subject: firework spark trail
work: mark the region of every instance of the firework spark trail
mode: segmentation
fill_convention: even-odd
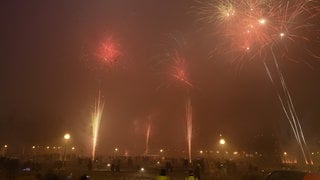
[[[264,66],[266,70],[268,76],[273,85],[274,85],[277,96],[281,105],[282,109],[284,112],[286,116],[286,118],[287,118],[291,128],[292,128],[295,138],[298,139],[298,137],[297,133],[294,128],[293,122],[292,122],[288,113],[286,107],[284,103],[284,101],[280,93],[276,87],[276,84],[273,79],[269,69],[266,63],[267,62],[264,62]]]
[[[191,82],[189,81],[186,68],[186,62],[185,58],[180,55],[176,50],[175,53],[173,55],[172,59],[174,62],[173,66],[171,67],[172,71],[172,75],[175,79],[189,87],[191,87],[193,86]]]
[[[149,122],[147,126],[146,137],[146,144],[145,151],[145,155],[147,155],[149,151],[149,143],[150,135],[151,127],[151,123]]]
[[[269,78],[273,85],[275,86],[277,95],[282,107],[282,108],[291,127],[297,142],[302,154],[306,164],[313,164],[307,144],[304,137],[304,134],[301,127],[299,118],[298,118],[294,105],[292,101],[291,95],[288,89],[286,84],[282,73],[279,66],[275,55],[273,53],[274,64],[276,68],[277,72],[280,82],[281,87],[283,92],[283,96],[281,96],[281,93],[277,90],[275,81],[274,80],[266,63],[267,62],[264,62],[265,68]]]
[[[92,115],[92,160],[94,160],[95,156],[97,143],[99,131],[101,119],[103,112],[104,107],[104,103],[101,98],[101,94],[99,90],[99,94],[97,98],[95,103],[95,107],[94,111]]]
[[[192,108],[191,101],[189,98],[186,103],[186,119],[187,135],[187,139],[188,151],[188,155],[189,161],[191,164],[192,160]]]
[[[316,42],[316,38],[307,38],[310,36],[316,35],[319,31],[316,26],[311,25],[314,23],[319,23],[320,5],[318,1],[314,0],[234,0],[220,0],[207,2],[197,1],[202,7],[198,9],[201,20],[208,24],[212,24],[216,25],[215,34],[220,42],[215,49],[215,53],[220,52],[235,56],[234,60],[253,60],[258,59],[263,60],[268,77],[276,89],[278,98],[280,102],[285,115],[288,120],[298,144],[302,152],[307,164],[312,162],[311,158],[298,116],[297,115],[292,98],[278,63],[278,57],[289,59],[289,52],[292,43],[300,46],[300,52],[315,58],[320,57],[310,49],[308,47],[306,43]],[[277,73],[274,78],[266,62],[271,55]],[[275,78],[281,87],[281,92],[276,88],[277,84]],[[277,48],[277,54],[273,51],[273,47]],[[222,51],[217,51],[220,47]]]
[[[290,92],[286,84],[282,73],[278,64],[277,60],[274,55],[274,63],[276,64],[277,70],[281,79],[281,81],[282,87],[284,91],[288,102],[287,102],[291,115],[293,123],[294,121],[295,126],[295,130],[298,135],[298,139],[296,140],[300,143],[299,145],[305,159],[306,164],[313,164],[309,150],[309,149],[306,142],[303,131],[302,130],[299,118],[295,109]]]

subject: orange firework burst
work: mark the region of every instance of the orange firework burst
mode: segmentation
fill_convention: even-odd
[[[292,43],[299,46],[299,53],[306,53],[315,57],[320,58],[308,48],[315,45],[309,42],[317,38],[312,38],[313,35],[319,36],[319,25],[313,23],[319,23],[319,16],[320,8],[318,0],[219,0],[207,3],[200,3],[206,6],[200,7],[200,13],[207,22],[216,25],[216,31],[217,37],[220,41],[220,52],[233,53],[236,57],[233,59],[244,59],[249,60],[258,59],[263,62],[270,81],[272,82],[276,89],[277,95],[285,115],[291,127],[296,139],[298,145],[303,155],[306,164],[313,164],[303,132],[291,96],[278,62],[278,58],[289,57],[289,47],[292,52]],[[275,69],[276,74],[271,74],[267,59],[270,59]],[[278,90],[277,87],[282,87]]]
[[[217,35],[222,39],[219,44],[221,48],[219,52],[236,54],[236,59],[245,57],[250,60],[257,58],[265,60],[270,53],[270,48],[281,49],[282,56],[288,56],[288,45],[296,43],[297,44],[303,44],[303,41],[311,41],[310,35],[311,36],[319,32],[319,28],[311,24],[319,17],[320,7],[316,0],[244,0],[219,0],[201,4],[205,5],[201,8],[199,13],[206,22],[216,24]],[[311,51],[307,50],[309,54]]]

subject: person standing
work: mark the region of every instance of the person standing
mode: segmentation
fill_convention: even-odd
[[[171,177],[167,176],[166,171],[165,169],[161,169],[160,172],[159,176],[157,176],[157,180],[170,180],[170,178]]]
[[[187,180],[198,180],[198,178],[194,176],[194,174],[192,170],[189,170],[188,176],[184,179]]]

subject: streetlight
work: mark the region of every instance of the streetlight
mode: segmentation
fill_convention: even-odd
[[[63,169],[65,166],[66,156],[67,146],[68,139],[69,141],[71,137],[69,133],[66,133],[66,135],[65,133],[63,137],[65,141],[64,153],[63,158]]]
[[[287,152],[283,152],[283,163],[289,163],[287,161],[287,157],[288,153]]]
[[[115,148],[114,149],[113,154],[114,158],[116,158],[118,154],[119,149],[117,147]]]
[[[1,147],[2,155],[5,156],[6,154],[6,153],[8,146],[6,143],[3,147],[2,149]]]
[[[66,140],[69,140],[70,138],[70,134],[68,133],[67,132],[64,136],[65,141]]]
[[[221,145],[225,145],[226,143],[225,139],[221,138],[219,141],[220,146]]]
[[[162,149],[160,149],[160,155],[162,160],[164,160],[164,158],[163,154],[164,150]]]
[[[145,170],[145,168],[141,167],[143,168],[140,168],[141,177],[143,177],[143,174]]]
[[[222,151],[222,157],[225,156],[226,157],[227,156],[227,152],[223,153],[223,150],[225,150],[224,147],[226,143],[226,141],[222,136],[221,134],[220,137],[219,142],[221,153]]]

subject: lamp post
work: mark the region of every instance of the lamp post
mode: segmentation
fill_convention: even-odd
[[[224,152],[223,152],[225,148],[224,147],[226,144],[226,140],[224,138],[220,137],[219,141],[220,149],[221,153],[222,151],[222,156],[226,156],[227,154]]]
[[[64,149],[63,162],[63,168],[65,168],[66,154],[67,148],[67,144],[71,137],[69,133],[64,134],[64,138],[63,136],[65,143]]]
[[[5,156],[6,156],[7,148],[8,150],[8,146],[9,145],[5,144],[2,149],[2,155]]]

